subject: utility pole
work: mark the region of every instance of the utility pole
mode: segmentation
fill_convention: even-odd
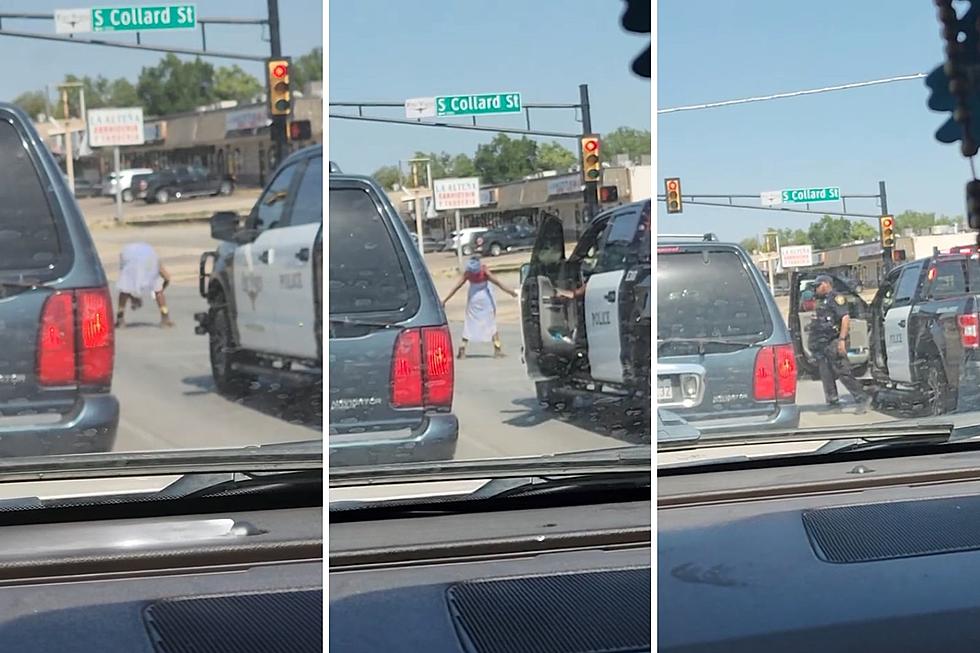
[[[78,86],[78,84],[64,84],[59,86],[62,96],[62,102],[64,118],[64,127],[66,170],[69,186],[73,196],[75,191],[72,136],[70,128],[68,89],[72,86]]]
[[[587,222],[591,220],[596,215],[598,203],[597,200],[598,188],[600,181],[598,180],[594,182],[586,181],[584,191],[584,201],[586,206],[587,218]],[[592,133],[591,116],[588,87],[587,84],[579,84],[580,96],[580,101],[582,113],[582,123],[583,135],[588,135]]]
[[[275,169],[284,160],[287,148],[286,133],[287,116],[272,115],[271,129],[273,150],[275,154]],[[271,58],[276,59],[282,56],[278,7],[278,0],[268,0],[268,21],[270,33],[270,52]]]
[[[886,274],[893,268],[893,248],[889,247],[884,247],[884,241],[880,232],[880,237],[882,244],[883,267]],[[887,200],[885,181],[879,181],[879,197],[881,213],[882,217],[888,215]]]

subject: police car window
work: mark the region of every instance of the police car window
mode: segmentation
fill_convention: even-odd
[[[929,293],[931,297],[940,298],[967,293],[966,283],[965,260],[941,260],[935,267],[932,280],[930,284]]]
[[[254,218],[253,229],[262,230],[277,226],[282,217],[283,210],[287,202],[292,181],[298,167],[296,163],[282,169],[257,202]]]
[[[638,231],[642,214],[638,212],[628,212],[614,216],[606,230],[605,241],[600,249],[599,262],[596,268],[596,272],[603,272],[619,270],[625,268],[635,247],[638,243]]]
[[[752,336],[761,340],[772,334],[772,327],[767,311],[756,288],[754,280],[737,254],[730,251],[692,251],[658,255],[657,267],[658,339],[685,338],[719,338]]]
[[[900,277],[897,285],[893,304],[901,304],[910,302],[918,286],[921,269],[921,264],[914,264],[903,271]]]
[[[61,252],[55,221],[36,170],[15,128],[8,123],[0,121],[0,270],[38,269],[47,267],[58,259]]]
[[[322,206],[322,157],[315,157],[308,162],[299,186],[296,192],[296,196],[289,221],[289,226],[295,226],[321,222],[323,213]]]
[[[375,201],[367,191],[359,189],[330,189],[329,242],[329,313],[333,315],[367,312],[386,312],[399,310],[408,304],[411,290],[400,262],[393,238]]]

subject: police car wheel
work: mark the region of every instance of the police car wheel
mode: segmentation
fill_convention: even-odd
[[[250,375],[243,374],[233,369],[234,355],[235,348],[233,343],[230,316],[226,307],[213,307],[211,321],[212,327],[209,334],[210,359],[213,379],[216,387],[221,394],[236,398],[246,395],[255,379]]]
[[[941,415],[950,411],[955,405],[955,398],[952,394],[952,390],[947,382],[945,371],[939,359],[931,359],[926,367],[924,383],[926,396],[925,411],[926,415]]]

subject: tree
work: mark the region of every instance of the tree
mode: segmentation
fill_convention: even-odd
[[[374,172],[371,176],[386,190],[393,190],[396,184],[402,184],[402,174],[400,169],[396,166],[383,166]]]
[[[245,71],[237,65],[229,67],[220,67],[214,72],[213,85],[213,92],[218,100],[234,100],[241,103],[250,102],[263,93],[264,87],[255,77]]]
[[[602,138],[602,151],[603,159],[610,161],[618,154],[626,154],[632,162],[639,162],[641,155],[645,154],[649,155],[651,151],[651,135],[649,130],[639,130],[628,127],[620,127],[607,134]]]
[[[13,101],[13,103],[27,113],[32,119],[36,119],[38,115],[46,113],[47,109],[46,104],[45,92],[37,90],[38,91],[28,91],[17,96]]]
[[[198,57],[191,61],[181,61],[175,54],[167,54],[156,66],[143,68],[138,79],[137,90],[146,114],[154,116],[190,111],[201,105],[214,102],[216,98],[214,87],[214,69],[212,65],[203,61]]]
[[[842,217],[835,218],[825,214],[820,221],[810,225],[808,232],[809,242],[818,250],[837,247],[842,244],[856,240],[871,240],[877,237],[877,230],[873,227],[862,222],[854,222]]]
[[[476,175],[476,169],[472,160],[468,155],[460,153],[455,156],[452,160],[451,168],[450,172],[453,177],[468,177]]]
[[[864,221],[852,222],[851,235],[852,239],[856,240],[873,241],[879,239],[879,234],[876,228]]]
[[[567,170],[576,164],[577,160],[575,154],[556,142],[539,144],[537,151],[537,162],[540,170]]]
[[[740,245],[748,252],[751,254],[760,250],[760,245],[757,237],[749,237],[740,241]]]
[[[322,52],[322,48],[316,47],[309,52],[293,60],[290,73],[292,87],[301,90],[306,83],[313,81],[322,81],[323,77],[322,66],[323,57]]]
[[[539,170],[537,159],[537,144],[528,138],[512,139],[505,134],[499,134],[488,144],[482,144],[478,146],[473,162],[482,183],[502,183],[521,179]]]
[[[956,220],[943,216],[938,217],[933,213],[918,212],[907,210],[895,217],[895,226],[896,232],[901,232],[906,229],[912,229],[916,231],[927,229],[937,225],[952,225],[957,223]]]

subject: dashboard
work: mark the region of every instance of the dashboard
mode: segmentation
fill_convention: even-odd
[[[658,481],[658,649],[666,652],[859,651],[974,651],[980,644],[980,452],[967,452],[927,455],[764,467],[757,462],[744,469],[732,464],[726,471],[694,473],[661,472]]]

